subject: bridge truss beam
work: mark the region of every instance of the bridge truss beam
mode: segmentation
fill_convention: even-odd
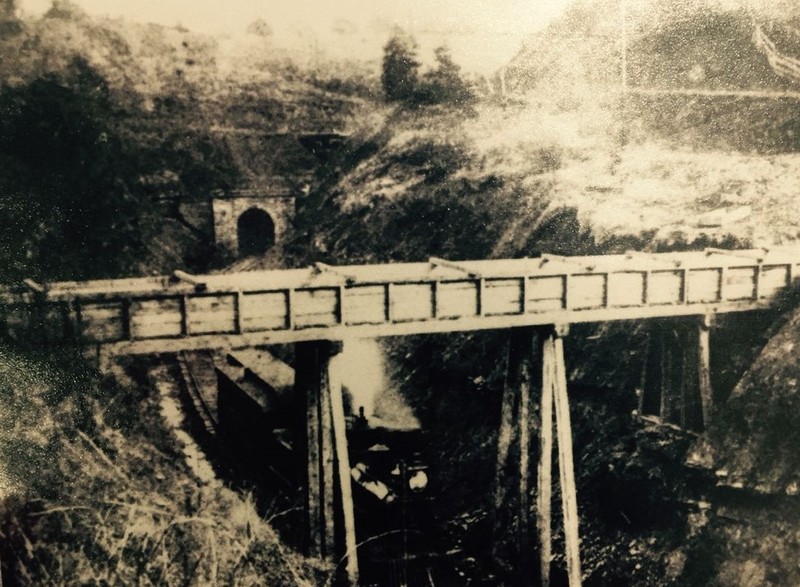
[[[196,276],[166,277],[42,284],[35,292],[29,288],[0,291],[0,322],[11,335],[25,337],[33,325],[44,339],[57,343],[74,337],[84,343],[102,345],[115,354],[145,354],[209,348],[238,348],[278,343],[445,332],[676,316],[700,316],[768,308],[793,281],[800,263],[800,251],[724,251],[710,248],[707,252],[620,255],[453,262],[439,260],[423,263],[330,267]]]

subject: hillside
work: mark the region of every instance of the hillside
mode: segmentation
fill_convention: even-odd
[[[640,3],[626,2],[623,20],[621,0],[574,1],[563,16],[530,39],[506,68],[509,85],[519,90],[528,91],[537,87],[564,88],[578,93],[588,83],[593,85],[619,86],[622,82],[622,50],[625,37],[628,85],[633,88],[782,90],[796,87],[775,74],[753,40],[755,24],[774,26],[779,48],[788,55],[800,56],[800,45],[785,30],[794,24],[800,15],[796,6],[736,1],[693,0]]]
[[[211,37],[183,29],[90,17],[68,1],[59,1],[39,19],[9,20],[0,37],[0,109],[3,113],[1,137],[4,177],[0,177],[0,215],[8,216],[7,223],[18,226],[21,233],[0,238],[1,279],[98,277],[124,273],[169,272],[180,266],[198,272],[226,263],[225,257],[214,250],[210,194],[267,183],[302,189],[312,178],[317,158],[295,140],[301,133],[346,132],[353,115],[368,107],[375,76],[368,67],[319,59],[312,62],[298,62],[257,30],[236,39]],[[55,248],[70,249],[74,259],[59,262],[50,252]],[[102,218],[116,206],[128,216],[126,221]],[[67,133],[55,130],[61,115],[74,122]],[[92,231],[85,223],[90,205],[100,225]],[[69,210],[76,217],[67,219],[52,214],[55,210]],[[107,259],[83,263],[99,250]],[[43,185],[52,180],[67,190],[46,189]],[[71,243],[64,246],[52,243],[62,237]],[[255,167],[250,160],[257,153],[259,161]]]
[[[289,53],[275,46],[267,35],[247,34],[236,41],[153,24],[142,24],[116,19],[90,17],[67,1],[57,1],[52,9],[38,19],[21,22],[17,32],[0,36],[0,46],[4,53],[15,57],[0,61],[0,80],[12,84],[27,82],[37,77],[63,71],[76,55],[83,58],[117,89],[148,111],[157,111],[166,98],[193,101],[192,121],[194,125],[254,126],[262,130],[312,130],[315,123],[323,125],[323,130],[342,129],[348,109],[361,102],[353,94],[371,92],[370,70],[350,64],[350,83],[345,92],[329,89],[346,67],[321,60],[314,71],[294,62]]]

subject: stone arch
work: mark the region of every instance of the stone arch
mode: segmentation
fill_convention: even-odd
[[[241,256],[259,255],[268,252],[276,243],[276,229],[274,220],[268,212],[259,207],[250,207],[237,218],[237,231],[238,251]]]
[[[291,231],[295,213],[295,196],[290,193],[273,194],[256,192],[252,190],[239,190],[227,195],[223,194],[215,195],[212,200],[212,205],[214,221],[214,235],[216,246],[232,255],[252,254],[242,250],[239,243],[239,220],[245,213],[254,208],[268,214],[274,227],[272,231],[266,230],[265,234],[273,233],[274,242],[274,250],[279,251],[285,243]]]

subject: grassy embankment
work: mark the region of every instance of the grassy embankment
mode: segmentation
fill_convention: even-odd
[[[165,422],[160,399],[147,377],[145,365],[134,366],[135,379],[101,377],[78,356],[24,351],[4,346],[0,347],[0,407],[3,493],[2,523],[4,582],[13,585],[316,585],[326,570],[286,549],[247,495],[227,489],[219,482],[203,479],[187,466],[180,442]]]

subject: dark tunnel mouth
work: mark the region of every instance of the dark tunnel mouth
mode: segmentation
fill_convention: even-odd
[[[275,224],[269,213],[259,208],[253,207],[242,213],[237,222],[238,251],[241,256],[259,255],[268,252],[275,244]]]

